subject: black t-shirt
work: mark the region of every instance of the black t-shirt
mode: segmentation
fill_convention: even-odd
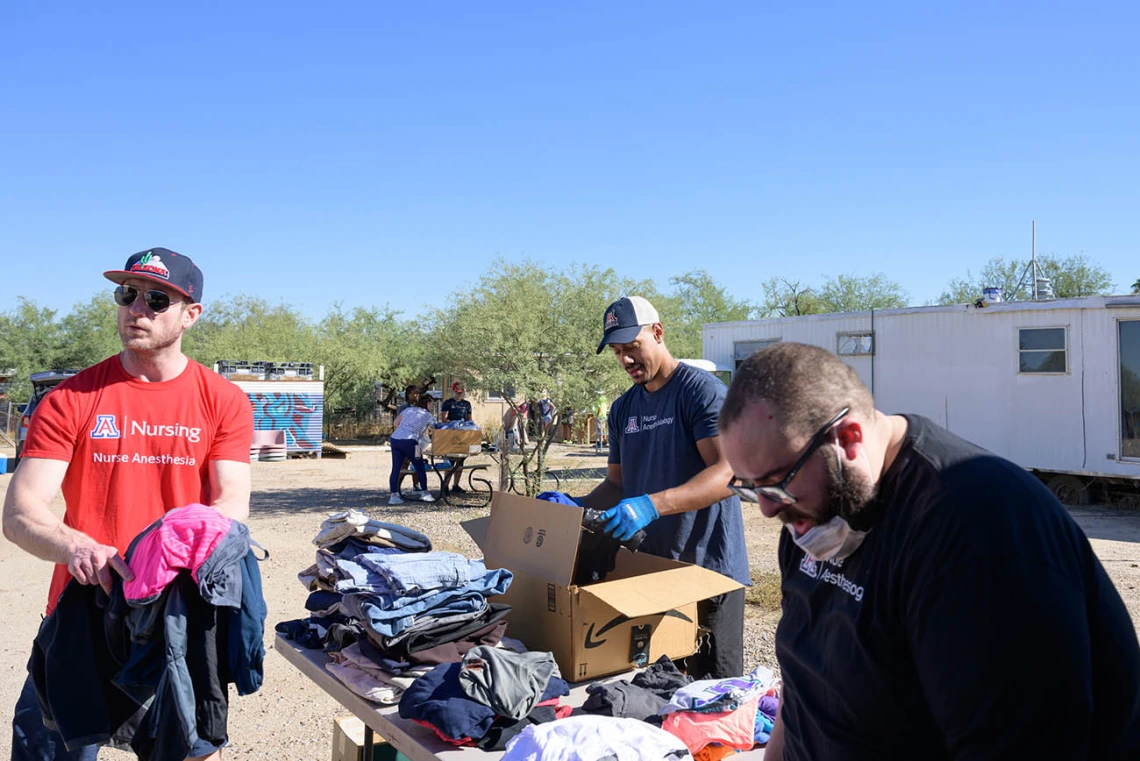
[[[441,409],[442,413],[446,416],[447,421],[462,421],[471,417],[472,413],[472,408],[470,402],[465,399],[461,400],[453,398],[449,398],[443,402]]]
[[[863,528],[872,527],[862,546],[846,560],[816,563],[794,544],[786,531],[779,541],[784,613],[777,632],[777,653],[786,687],[782,708],[788,761],[1051,758],[1112,760],[1140,759],[1140,650],[1130,616],[1081,529],[1045,487],[1028,472],[961,439],[921,417],[907,416],[909,429],[899,455],[883,477],[877,497],[859,516]]]

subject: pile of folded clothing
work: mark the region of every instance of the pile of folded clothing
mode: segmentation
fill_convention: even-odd
[[[569,716],[572,709],[561,704],[560,698],[569,694],[568,684],[562,679],[552,654],[548,652],[516,652],[503,648],[480,646],[468,651],[459,663],[441,664],[419,677],[404,693],[399,705],[399,715],[429,728],[444,741],[459,746],[469,745],[490,751],[503,750],[511,740],[528,727],[552,722]]]
[[[316,563],[298,574],[310,593],[305,605],[310,617],[278,624],[277,631],[304,646],[331,653],[326,668],[358,695],[379,703],[394,704],[417,677],[425,675],[434,665],[459,662],[473,647],[498,644],[503,637],[510,606],[489,603],[487,598],[505,593],[513,576],[506,569],[488,570],[482,561],[468,559],[455,553],[434,552],[427,536],[402,526],[376,521],[355,510],[330,515],[313,541],[318,547]]]
[[[738,678],[695,681],[678,689],[668,703],[658,712],[662,717],[662,728],[682,740],[698,761],[717,761],[739,750],[746,750],[768,741],[778,707],[779,681],[770,669],[759,666],[749,674]]]
[[[770,669],[759,666],[746,676],[728,679],[695,681],[680,672],[668,657],[662,656],[658,661],[634,676],[631,680],[592,684],[587,687],[588,697],[582,709],[589,714],[637,720],[659,726],[682,741],[698,761],[716,761],[741,750],[768,743],[779,704],[779,681]]]

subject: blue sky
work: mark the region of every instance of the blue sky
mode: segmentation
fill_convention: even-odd
[[[924,3],[279,3],[7,3],[0,23],[0,311],[22,296],[63,308],[106,287],[99,274],[144,247],[165,246],[196,258],[206,274],[206,298],[242,292],[299,306],[317,318],[336,300],[350,306],[388,303],[413,315],[478,277],[496,255],[558,267],[571,260],[613,267],[623,274],[660,280],[702,266],[739,297],[759,298],[759,282],[772,274],[814,282],[826,275],[884,272],[902,284],[915,304],[935,298],[949,280],[995,256],[1028,256],[1033,218],[1039,253],[1086,254],[1106,267],[1123,290],[1140,275],[1136,241],[1140,210],[1140,54],[1134,37],[1140,18],[1136,4]]]

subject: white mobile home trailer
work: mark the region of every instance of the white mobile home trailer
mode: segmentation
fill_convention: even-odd
[[[752,352],[776,341],[795,341],[823,347],[837,354],[855,370],[873,393],[878,407],[887,413],[908,412],[924,415],[961,436],[1036,473],[1065,501],[1081,504],[1089,499],[1089,486],[1140,489],[1140,297],[1123,296],[976,305],[921,307],[704,325],[703,356],[719,366],[735,367]]]

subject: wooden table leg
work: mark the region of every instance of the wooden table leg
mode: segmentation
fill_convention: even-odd
[[[365,761],[372,761],[374,754],[374,733],[372,727],[365,725],[363,751],[363,756]]]

